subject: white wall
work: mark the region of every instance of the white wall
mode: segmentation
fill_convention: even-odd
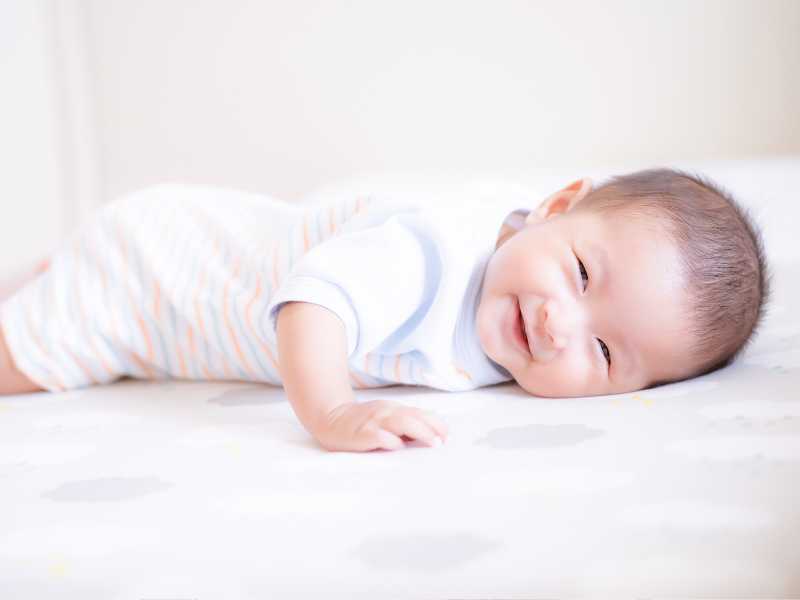
[[[800,2],[792,0],[541,2],[526,1],[390,0],[0,0],[0,208],[0,277],[48,252],[102,201],[147,184],[168,179],[226,185],[270,193],[291,201],[333,180],[371,171],[461,170],[524,172],[535,167],[584,168],[634,163],[639,165],[800,153]]]
[[[741,157],[800,153],[800,1],[572,1],[356,0],[352,1],[286,0],[89,0],[84,5],[99,111],[106,198],[157,180],[174,179],[237,186],[292,199],[335,177],[382,169],[524,169],[529,166],[567,166]]]
[[[79,0],[0,0],[0,175],[0,280],[4,280],[21,272],[51,253],[100,203],[101,178],[96,159],[97,113],[94,109],[84,27],[86,16]]]
[[[50,36],[44,3],[30,0],[3,0],[0,4],[0,150],[0,275],[4,276],[43,255],[62,238],[65,223],[63,190],[64,176],[60,156],[57,106],[49,52]]]

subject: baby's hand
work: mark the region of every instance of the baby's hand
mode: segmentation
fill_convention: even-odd
[[[330,412],[324,425],[314,432],[315,437],[324,448],[330,451],[368,451],[376,449],[396,450],[405,447],[403,436],[424,442],[431,446],[437,446],[445,440],[447,435],[447,427],[433,413],[387,400],[375,400],[363,403],[349,403],[339,406]]]

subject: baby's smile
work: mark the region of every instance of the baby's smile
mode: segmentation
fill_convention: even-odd
[[[512,308],[512,313],[517,313],[512,316],[512,321],[511,334],[509,338],[512,343],[519,347],[522,352],[527,354],[532,357],[533,354],[526,331],[527,326],[518,301],[518,298],[514,311]]]
[[[677,251],[665,237],[656,234],[643,219],[604,220],[599,214],[584,211],[558,214],[537,222],[535,214],[519,232],[503,232],[487,266],[477,316],[477,328],[481,346],[488,357],[509,371],[521,386],[536,396],[587,396],[636,390],[679,373],[673,372],[686,367],[683,349],[686,337]]]

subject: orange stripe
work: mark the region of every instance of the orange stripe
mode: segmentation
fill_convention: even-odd
[[[361,211],[361,199],[360,197],[356,199],[356,207],[355,212],[358,213]]]
[[[153,306],[155,315],[157,320],[160,320],[160,286],[157,280],[154,280],[154,302]]]
[[[332,235],[335,231],[334,212],[334,207],[332,204],[329,209],[329,231]]]
[[[147,377],[151,379],[158,379],[157,374],[152,370],[151,366],[147,364],[140,358],[136,352],[130,352],[130,357],[136,364],[140,369],[144,371]]]
[[[260,277],[257,273],[256,278],[256,290],[254,295],[248,304],[245,311],[245,317],[250,330],[255,331],[252,322],[251,314],[250,312],[253,304],[260,295],[261,293],[261,284]],[[255,338],[268,358],[276,372],[280,373],[278,364],[271,351],[267,345],[263,341],[260,336],[256,335]]]
[[[195,211],[195,214],[205,230],[214,234],[214,248],[217,258],[221,258],[221,253],[219,241],[219,233],[214,231],[211,225],[203,214]],[[205,279],[205,272],[201,271],[203,276],[195,297],[195,307],[201,326],[201,332],[205,340],[209,341],[200,315],[198,298],[202,287],[202,283]],[[220,354],[219,359],[222,365],[224,376],[229,379],[234,379],[234,376],[229,366],[224,354]],[[209,370],[203,366],[204,373],[208,376],[210,375]],[[214,377],[209,377],[209,379],[217,379]]]
[[[31,322],[31,315],[29,310],[26,315],[26,322],[29,334],[46,358],[52,360],[52,358],[34,329]],[[63,381],[59,379],[55,374],[51,373],[51,378],[56,378],[56,386],[63,390],[67,388]]]
[[[179,342],[179,338],[176,336],[175,344],[179,359],[181,370],[181,374],[183,378],[188,378],[188,373],[185,359],[180,347]]]
[[[395,378],[398,382],[399,381],[401,380],[400,373],[400,365],[401,355],[396,356],[394,372],[395,370]]]
[[[310,246],[309,234],[308,223],[308,217],[306,216],[303,220],[304,242],[304,250],[307,252]]]
[[[130,293],[129,285],[126,285],[126,291],[133,306],[139,326],[145,338],[148,348],[148,356],[153,363],[153,350],[150,342],[149,335],[146,330],[140,313],[135,308],[135,303]],[[127,246],[123,241],[125,238],[123,234],[120,230],[119,224],[115,222],[114,226],[117,231],[117,238],[120,242],[120,246],[122,250],[126,269],[130,270],[130,264]],[[144,364],[138,357],[135,352],[130,352],[135,361],[144,371],[147,377],[155,378],[155,374],[149,366]]]
[[[200,277],[198,281],[198,288],[195,293],[195,297],[193,302],[200,331],[201,338],[207,341],[207,336],[202,315],[199,304],[199,297],[200,287],[201,289],[207,273],[202,269],[200,271]]]
[[[195,309],[197,319],[200,331],[201,338],[207,342],[208,338],[206,333],[199,302],[199,297],[206,274],[206,272],[201,268],[201,274],[198,285],[193,304]],[[204,373],[209,380],[215,379],[209,371],[206,364],[205,366],[198,356],[198,360]]]
[[[147,331],[145,323],[140,311],[136,310],[136,315],[135,313],[136,320],[143,335],[144,336],[147,348],[147,357],[151,364],[155,362],[155,359],[153,345],[148,331]]]
[[[91,372],[81,360],[67,347],[64,348],[72,357],[74,361],[84,373],[87,378],[94,384],[97,385],[98,383]],[[55,285],[51,285],[52,294],[51,295],[51,301],[53,306],[55,306]],[[72,245],[71,249],[74,255],[78,253],[78,243],[76,240]],[[85,314],[81,307],[79,311],[84,320],[84,324],[86,325]],[[73,269],[73,275],[77,275],[77,269]],[[75,295],[77,298],[77,288]],[[77,303],[80,303],[79,298]]]
[[[214,379],[213,375],[209,371],[202,361],[198,352],[195,344],[195,340],[192,327],[189,325],[188,334],[190,343],[195,359],[196,363],[199,364],[202,371],[206,378],[206,379],[210,380]]]
[[[186,324],[187,328],[187,336],[189,344],[189,350],[190,354],[194,357],[195,361],[199,362],[197,356],[196,348],[194,342],[194,338],[192,329],[191,324],[187,322]],[[188,368],[183,359],[183,355],[181,355],[181,365],[183,374],[185,378],[189,378],[188,372]]]
[[[131,296],[131,305],[134,306],[136,320],[143,335],[147,346],[147,356],[151,364],[154,362],[154,353],[149,334],[146,328],[141,314],[135,307],[135,303]],[[125,245],[125,255],[126,267],[130,267],[128,260],[127,245]]]
[[[91,381],[93,385],[98,385],[99,383],[94,377],[91,372],[83,362],[69,348],[65,347],[66,350],[83,371],[85,374]]]
[[[159,282],[154,279],[154,312],[157,322],[161,321],[160,307],[161,303],[161,290]],[[185,379],[187,375],[185,360],[180,345],[180,340],[177,335],[173,341],[180,365],[181,369],[181,374]]]
[[[153,369],[151,364],[145,363],[139,355],[135,351],[130,351],[129,356],[142,372],[143,371],[146,377],[153,379],[157,379],[157,373]],[[119,233],[119,229],[117,226],[118,234],[118,239],[120,242],[120,246],[122,250],[126,267],[129,265],[128,260],[127,247],[122,242],[123,237]],[[122,338],[118,333],[118,339],[121,340]],[[126,292],[129,288],[129,285],[126,285]]]
[[[187,323],[187,336],[189,341],[189,345],[193,355],[197,357],[197,349],[196,349],[192,325]]]
[[[237,277],[240,267],[241,257],[237,257],[233,273],[226,283],[223,294],[223,315],[227,329],[240,360],[250,374],[255,379],[259,379],[243,353],[233,327],[228,308],[229,290],[230,284],[233,279]]]
[[[125,347],[122,343],[122,336],[121,336],[114,310],[111,310],[110,323],[115,339],[120,347]],[[99,260],[96,265],[101,274],[101,276],[105,297],[107,297],[108,291],[108,279],[105,270],[101,266]]]
[[[180,340],[180,336],[176,333],[175,339],[173,340],[180,364],[181,375],[184,379],[188,377],[187,367],[183,352],[181,349]]]
[[[472,381],[472,377],[465,371],[453,363],[453,368],[457,371],[463,376]]]
[[[229,365],[226,357],[224,353],[224,347],[221,351],[220,357],[225,375],[228,379],[233,379],[234,375]],[[216,253],[217,257],[220,258],[221,263],[221,250],[219,240],[220,237],[218,232],[216,232],[214,240],[214,246]]]
[[[76,286],[74,297],[76,301],[83,325],[83,329],[88,340],[96,357],[111,378],[115,378],[116,375],[113,370],[104,359],[101,352],[99,352],[93,337],[89,334],[88,327],[89,319],[88,319],[83,300],[81,297],[81,286]],[[77,256],[82,250],[77,240],[73,243],[73,251]],[[89,376],[93,383],[98,384],[98,382],[90,372]],[[77,276],[77,267],[74,274]]]

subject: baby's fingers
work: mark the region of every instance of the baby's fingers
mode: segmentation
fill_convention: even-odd
[[[377,447],[374,449],[397,450],[405,447],[405,442],[398,435],[386,430],[378,428],[375,435]]]
[[[419,417],[415,415],[396,413],[385,418],[382,423],[382,427],[386,430],[398,436],[406,436],[415,440],[419,440],[431,446],[435,446],[441,443],[441,439],[437,441],[438,436],[435,430]]]
[[[397,450],[405,447],[404,441],[398,436],[375,425],[371,425],[360,429],[355,435],[348,434],[344,435],[340,434],[324,437],[319,441],[327,450],[335,451],[368,452],[374,450]]]
[[[434,431],[442,441],[446,441],[448,434],[448,428],[445,424],[435,413],[428,411],[422,411],[423,419]]]

